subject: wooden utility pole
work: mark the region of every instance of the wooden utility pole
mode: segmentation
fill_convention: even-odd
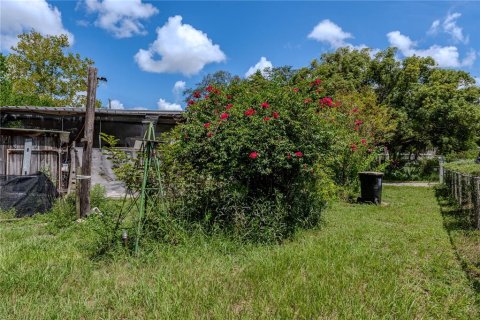
[[[81,172],[78,185],[79,189],[79,194],[80,210],[79,214],[80,218],[86,217],[90,210],[90,197],[89,197],[91,185],[92,146],[93,141],[95,110],[96,99],[97,75],[97,69],[93,67],[88,67],[88,78],[87,99],[85,117],[83,145],[83,150]]]

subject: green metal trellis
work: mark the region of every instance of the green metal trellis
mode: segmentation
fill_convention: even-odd
[[[161,180],[160,163],[157,152],[157,148],[158,142],[155,136],[155,130],[152,122],[150,122],[144,136],[139,154],[143,165],[143,175],[140,193],[138,194],[139,200],[139,210],[137,220],[137,224],[134,251],[138,256],[139,250],[139,242],[142,232],[144,220],[146,216],[155,205],[159,203],[159,199],[162,203],[162,207],[164,208],[164,198],[162,184]],[[153,169],[153,175],[159,185],[152,184],[152,182],[149,178],[151,174],[151,169]]]

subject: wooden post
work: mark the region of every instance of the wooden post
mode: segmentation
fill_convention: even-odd
[[[32,138],[26,138],[24,144],[23,162],[22,171],[22,175],[29,175],[30,173],[31,162],[32,144]]]
[[[83,149],[81,175],[78,186],[80,187],[79,199],[80,201],[80,218],[86,217],[90,210],[90,196],[89,198],[91,182],[92,149],[94,128],[95,108],[96,98],[97,76],[97,69],[93,67],[89,67],[88,70],[87,99],[85,115],[84,136],[82,140],[83,144]]]
[[[440,184],[443,184],[444,182],[444,158],[445,157],[441,156],[439,158],[439,180]]]
[[[475,223],[475,227],[479,230],[480,230],[480,177],[475,177],[474,180],[474,188],[473,196],[475,197],[475,201],[476,207],[475,205],[473,209],[474,211],[474,216],[476,219]]]

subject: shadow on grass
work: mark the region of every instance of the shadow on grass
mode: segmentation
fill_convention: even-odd
[[[475,244],[480,235],[479,231],[474,228],[468,213],[460,208],[449,195],[447,187],[442,185],[435,187],[436,197],[442,213],[444,227],[448,232],[451,244],[455,252],[455,254],[477,295],[477,304],[480,305],[480,257],[476,253]]]

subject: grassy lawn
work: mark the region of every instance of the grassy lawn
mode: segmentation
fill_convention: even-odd
[[[138,259],[122,256],[116,259],[96,261],[89,259],[82,247],[82,236],[70,230],[54,236],[49,233],[43,217],[15,222],[0,223],[0,319],[58,319],[77,318],[96,319],[102,318],[121,319],[144,318],[179,319],[208,318],[222,319],[243,318],[370,319],[374,318],[391,319],[474,319],[478,317],[479,290],[471,284],[452,245],[449,230],[445,229],[441,212],[431,188],[387,187],[384,191],[384,200],[388,205],[379,207],[338,203],[326,212],[324,225],[316,230],[301,232],[293,239],[279,246],[240,245],[220,238],[196,238],[178,246],[156,245]]]
[[[444,219],[444,224],[450,236],[452,244],[455,250],[463,268],[469,277],[475,290],[480,293],[480,232],[473,227],[468,213],[458,208],[446,195],[446,188],[437,189],[439,201]],[[480,305],[480,294],[476,296]]]

